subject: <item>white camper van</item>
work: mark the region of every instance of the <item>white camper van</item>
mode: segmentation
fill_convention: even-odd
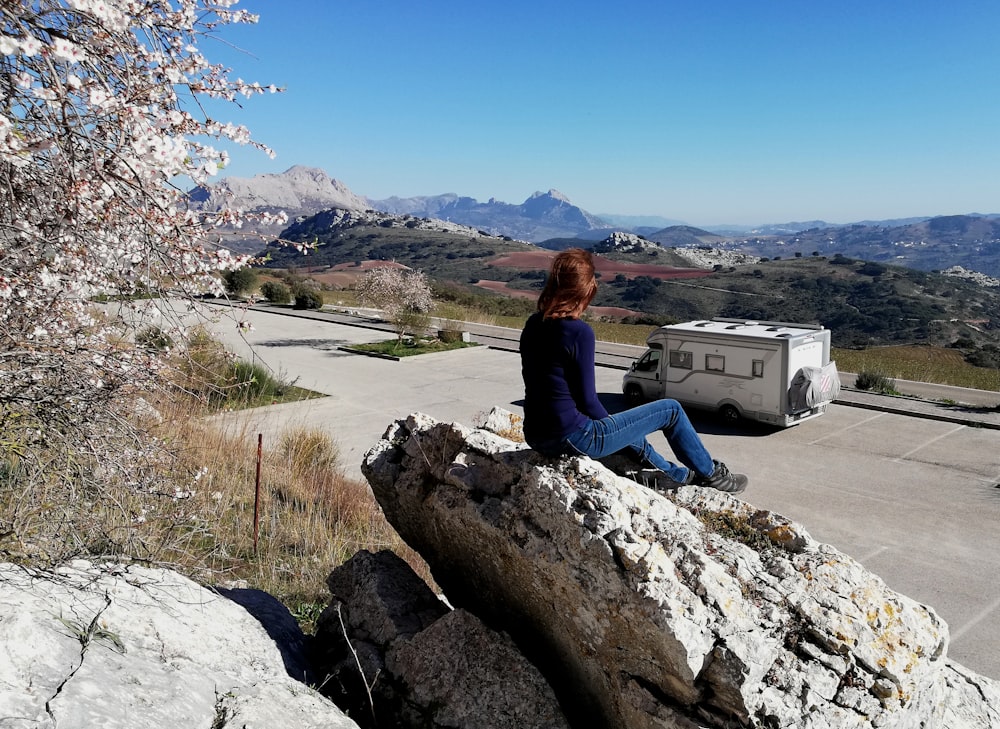
[[[840,383],[835,363],[830,361],[830,332],[821,326],[778,322],[761,322],[716,318],[659,327],[647,337],[648,350],[634,363],[623,379],[623,392],[631,404],[658,398],[674,398],[686,406],[719,412],[728,422],[746,418],[784,427],[821,415],[839,393]]]

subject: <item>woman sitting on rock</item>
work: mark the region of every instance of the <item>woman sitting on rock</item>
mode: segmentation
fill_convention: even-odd
[[[580,249],[568,249],[556,255],[538,302],[538,311],[528,319],[519,340],[524,384],[524,438],[533,449],[549,457],[580,454],[599,459],[621,450],[634,454],[640,464],[642,480],[666,488],[692,484],[737,494],[745,489],[749,480],[744,475],[731,473],[725,465],[711,457],[678,401],[663,398],[610,416],[597,397],[595,386],[595,336],[591,327],[579,318],[597,293],[597,285],[591,253]],[[660,429],[682,467],[669,461],[655,451],[645,437]]]

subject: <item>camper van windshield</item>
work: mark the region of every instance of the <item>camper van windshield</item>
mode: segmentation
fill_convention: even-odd
[[[661,352],[658,350],[650,350],[635,364],[635,369],[639,371],[653,371],[658,369]]]

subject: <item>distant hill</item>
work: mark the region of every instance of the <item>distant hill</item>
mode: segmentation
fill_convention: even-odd
[[[555,189],[545,193],[537,192],[518,205],[502,202],[495,199],[482,203],[470,197],[462,197],[452,194],[412,198],[391,198],[384,200],[369,200],[371,207],[385,212],[404,213],[435,218],[467,225],[495,235],[505,235],[520,240],[535,242],[555,237],[569,237],[585,235],[593,230],[607,228],[607,223],[574,205]]]
[[[511,237],[495,236],[457,223],[408,215],[398,215],[372,210],[362,212],[331,209],[296,221],[281,232],[281,240],[307,244],[313,247],[304,254],[294,247],[273,242],[261,254],[267,261],[267,267],[281,268],[290,267],[315,269],[372,260],[394,261],[424,271],[434,277],[465,282],[470,278],[484,277],[485,259],[506,253],[538,249],[529,243],[514,241]]]
[[[723,316],[743,319],[820,323],[831,330],[835,346],[867,346],[881,344],[925,343],[947,346],[961,340],[994,347],[1000,339],[1000,287],[980,286],[975,280],[843,257],[807,256],[769,260],[741,266],[721,266],[707,277],[694,280],[659,280],[650,276],[602,281],[598,296],[601,305],[622,307],[679,320]]]
[[[956,266],[1000,277],[1000,220],[997,216],[969,215],[955,215],[930,218],[899,226],[857,224],[842,226],[808,229],[785,235],[752,235],[728,238],[717,243],[720,247],[733,248],[772,258],[817,253],[824,255],[840,254],[854,258],[895,264],[925,271],[941,270]]]
[[[676,225],[685,225],[683,221],[652,215],[622,215],[602,213],[598,213],[597,217],[614,227],[620,231],[641,233],[646,230],[653,231]]]
[[[714,246],[725,239],[723,237],[698,228],[684,225],[677,225],[668,227],[644,236],[648,239],[655,241],[666,247],[681,247],[705,245]]]

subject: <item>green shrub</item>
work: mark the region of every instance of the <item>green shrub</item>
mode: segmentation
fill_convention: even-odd
[[[244,267],[239,269],[225,271],[222,276],[224,285],[226,290],[230,295],[239,296],[245,295],[253,292],[257,285],[257,273],[252,269],[248,267]]]
[[[291,289],[286,285],[280,282],[268,281],[261,286],[261,294],[267,301],[277,304],[285,304],[290,302],[292,297]]]
[[[240,360],[231,363],[229,374],[230,382],[227,399],[231,401],[254,403],[263,403],[278,397],[283,393],[284,385],[272,376],[270,370],[261,365]]]
[[[312,310],[322,308],[324,303],[323,298],[319,291],[306,287],[300,287],[295,290],[293,308],[300,310]]]
[[[896,389],[894,380],[883,372],[868,370],[863,370],[856,375],[855,386],[857,389],[884,394],[897,395],[901,393]]]

